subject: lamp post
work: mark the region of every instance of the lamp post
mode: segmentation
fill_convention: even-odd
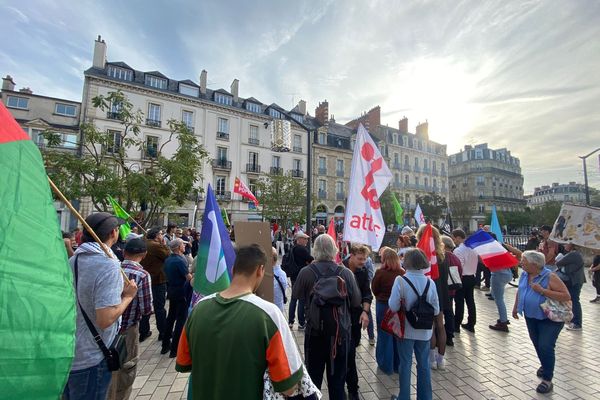
[[[595,149],[595,150],[584,156],[579,156],[580,159],[582,159],[583,165],[584,179],[585,189],[586,201],[586,205],[590,206],[590,199],[588,181],[586,159],[597,152],[600,151],[600,148]]]
[[[313,131],[308,127],[302,123],[293,118],[289,113],[280,109],[276,109],[291,122],[293,122],[297,124],[304,129],[307,133],[308,138],[307,141],[308,146],[307,151],[307,187],[306,210],[306,218],[307,220],[306,225],[307,235],[309,236],[308,243],[308,248],[310,253],[311,246],[311,242],[310,227],[312,217],[311,213],[312,207],[312,159],[312,140],[311,136]]]

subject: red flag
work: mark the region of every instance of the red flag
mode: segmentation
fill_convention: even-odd
[[[335,231],[335,227],[333,217],[330,221],[327,234],[333,239],[336,244],[336,248],[337,246],[337,236]],[[338,247],[338,252],[336,258],[336,263],[341,263],[341,258],[340,253]]]
[[[425,270],[425,275],[429,276],[433,279],[439,279],[439,272],[436,253],[435,244],[432,232],[432,227],[430,223],[428,223],[423,231],[417,246],[420,249],[424,252],[430,264],[429,268]]]
[[[260,205],[259,204],[258,201],[254,195],[244,183],[237,177],[235,178],[234,189],[234,193],[240,194],[242,197],[247,198],[253,201],[256,206]]]

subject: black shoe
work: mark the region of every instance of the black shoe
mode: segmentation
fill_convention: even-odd
[[[446,345],[452,347],[454,346],[454,343],[452,338],[448,338],[446,341]]]
[[[509,330],[507,324],[502,322],[498,322],[494,325],[489,325],[489,328],[493,330],[505,332],[509,332]]]
[[[542,378],[543,376],[543,368],[542,367],[538,368],[538,369],[536,373],[536,375],[538,378]]]
[[[491,296],[486,297],[489,299],[487,300],[491,300],[494,301],[495,299]]]
[[[510,325],[510,321],[508,319],[505,323],[508,325]],[[498,318],[497,321],[497,323],[500,323],[501,322]]]
[[[461,324],[461,327],[466,330],[472,332],[470,333],[475,333],[475,331],[474,326],[473,326],[469,324]]]
[[[163,335],[164,334],[160,333],[159,332],[158,341],[162,341],[163,339]]]
[[[169,358],[176,358],[177,354],[176,352],[171,351],[169,355]]]
[[[164,355],[165,354],[169,352],[170,352],[170,346],[163,346],[161,349],[161,350],[160,354]]]
[[[492,297],[492,294],[490,293],[486,293],[485,296],[490,297]]]
[[[139,339],[139,341],[140,343],[144,341],[152,335],[152,331],[147,332],[149,333],[144,334],[140,334]]]
[[[348,399],[351,400],[360,400],[360,398],[358,392],[349,392],[348,395]]]

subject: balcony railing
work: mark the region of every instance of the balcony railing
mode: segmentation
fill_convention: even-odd
[[[212,164],[213,168],[227,170],[231,170],[232,168],[232,162],[225,159],[216,159],[212,161]]]
[[[259,139],[257,138],[249,138],[248,140],[248,144],[253,145],[254,145],[258,146],[260,143]]]
[[[339,192],[337,193],[336,194],[336,200],[344,200],[345,198],[345,193],[341,192],[341,193]]]
[[[399,162],[394,162],[393,167],[395,169],[401,170],[402,168],[402,164]]]
[[[108,111],[107,114],[107,119],[121,120],[124,118],[120,115],[122,114],[119,112]]]
[[[293,152],[298,153],[302,153],[302,147],[294,146],[293,148]]]
[[[437,169],[433,169],[432,171],[432,175],[437,176],[439,176],[439,174]]]
[[[270,173],[274,175],[282,175],[283,173],[283,168],[279,167],[272,167],[274,166],[270,167]]]
[[[251,173],[260,173],[261,171],[261,166],[257,164],[253,163],[248,163],[250,164],[246,164],[246,172]]]
[[[321,199],[326,199],[327,195],[327,192],[322,190],[319,190],[318,193],[318,198]]]
[[[303,178],[304,176],[304,171],[300,170],[291,170],[291,176],[297,178]]]
[[[325,168],[318,168],[318,174],[321,175],[327,175],[327,169]]]
[[[411,168],[409,164],[404,164],[404,170],[410,172],[411,170]]]
[[[344,177],[344,170],[336,170],[336,176],[339,177]]]
[[[394,181],[393,184],[393,188],[400,189],[402,188],[402,183],[398,181]]]
[[[231,199],[231,192],[229,191],[215,191],[215,196],[217,200],[226,201],[230,201]]]
[[[418,172],[417,173],[421,171],[421,168],[418,166],[414,166],[414,169],[413,167],[414,172]]]
[[[423,173],[425,173],[429,174],[431,171],[428,167],[424,167],[423,169]]]
[[[216,134],[217,139],[219,139],[229,141],[229,133],[221,132],[217,132],[217,136]]]
[[[156,127],[161,127],[161,120],[147,119],[146,120],[146,124],[147,126]]]

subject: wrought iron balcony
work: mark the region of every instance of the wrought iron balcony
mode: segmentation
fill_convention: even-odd
[[[258,146],[260,143],[259,139],[257,138],[249,138],[248,140],[248,144],[253,145],[254,145]]]
[[[274,175],[282,175],[283,173],[283,168],[279,167],[272,167],[274,166],[270,167],[270,173]]]
[[[250,164],[246,164],[246,172],[251,173],[260,173],[261,171],[261,166],[255,163],[248,163]]]
[[[216,134],[217,139],[226,140],[224,141],[229,141],[229,133],[221,132],[217,132],[217,136]]]
[[[344,177],[344,170],[336,170],[336,176],[339,177]]]
[[[215,196],[217,200],[224,201],[230,201],[231,199],[231,192],[229,191],[215,191]]]
[[[157,120],[151,119],[147,118],[149,119],[146,119],[146,124],[147,126],[156,127],[161,127],[161,120]]]
[[[319,190],[318,193],[318,198],[321,199],[326,199],[327,195],[327,192],[322,190]]]
[[[225,159],[216,159],[212,161],[212,164],[213,168],[218,169],[227,170],[231,170],[232,168],[232,162]]]
[[[345,198],[345,193],[341,192],[342,193],[336,193],[336,199],[339,200],[344,200]]]
[[[294,146],[293,148],[293,152],[298,153],[302,153],[302,147]]]
[[[402,168],[402,164],[399,162],[394,162],[393,164],[393,168],[399,170],[403,169]]]
[[[107,119],[122,120],[123,118],[119,112],[108,111],[107,114]]]
[[[303,178],[304,176],[304,171],[300,170],[291,170],[291,176],[297,178]]]

